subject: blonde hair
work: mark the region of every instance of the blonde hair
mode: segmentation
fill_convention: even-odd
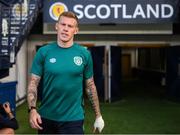
[[[79,20],[75,13],[74,13],[70,11],[66,11],[62,13],[61,13],[58,19],[58,23],[60,20],[60,19],[62,16],[71,18],[75,19],[77,23],[77,28],[79,24]]]

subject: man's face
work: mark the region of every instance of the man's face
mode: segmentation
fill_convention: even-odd
[[[77,34],[78,30],[77,23],[75,19],[63,16],[62,16],[59,21],[60,22],[56,23],[56,28],[58,35],[58,40],[59,40],[63,42],[68,42],[73,40],[74,34]]]

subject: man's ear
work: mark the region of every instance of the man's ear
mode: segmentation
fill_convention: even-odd
[[[75,35],[76,34],[79,32],[79,28],[77,27],[75,31]]]
[[[58,24],[56,22],[55,27],[56,32],[58,28]]]

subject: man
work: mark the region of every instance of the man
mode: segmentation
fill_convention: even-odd
[[[0,134],[5,134],[3,135],[10,134],[14,134],[14,130],[18,129],[18,123],[13,114],[11,110],[9,102],[5,102],[5,103],[0,105]]]
[[[84,114],[83,103],[83,82],[85,82],[85,86],[86,92],[91,103],[96,117],[94,125],[94,132],[101,132],[104,126],[104,122],[101,115],[97,93],[93,78],[93,70],[92,59],[90,54],[88,50],[81,46],[73,42],[74,38],[74,35],[78,33],[78,18],[74,13],[70,12],[63,12],[60,16],[57,23],[56,22],[55,28],[57,31],[57,42],[51,43],[39,49],[35,57],[32,65],[30,82],[28,88],[28,97],[27,97],[29,108],[30,115],[29,119],[31,127],[38,130],[39,134],[84,134],[83,127]],[[41,78],[43,79],[43,85],[42,98],[40,107],[38,111],[36,110],[37,92],[37,87]]]

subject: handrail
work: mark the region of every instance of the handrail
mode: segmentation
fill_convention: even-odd
[[[1,58],[6,57],[5,56],[9,58],[10,59],[7,61],[11,63],[11,67],[15,62],[15,58],[22,45],[24,40],[26,39],[29,34],[31,29],[33,26],[42,7],[42,1],[40,0],[30,0],[28,4],[27,1],[27,0],[22,1],[17,3],[8,5],[3,3],[3,5],[1,0],[0,0],[0,22],[4,21],[4,25],[0,28],[0,59]],[[0,69],[3,69],[1,65],[0,66]],[[1,63],[1,59],[0,60],[0,64],[2,64]]]

